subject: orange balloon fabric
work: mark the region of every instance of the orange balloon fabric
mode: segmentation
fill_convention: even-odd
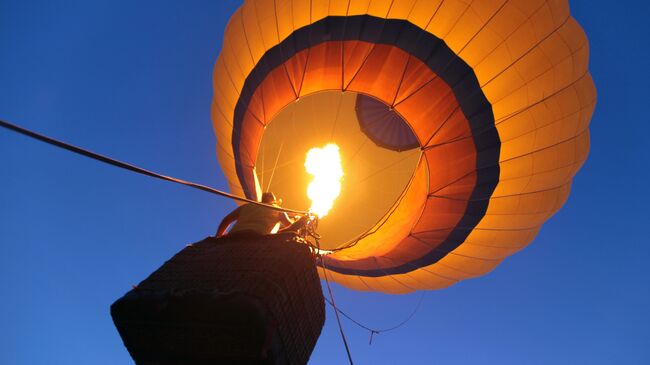
[[[596,91],[588,69],[588,41],[579,24],[570,16],[567,0],[487,0],[483,1],[433,0],[246,0],[227,25],[223,47],[215,66],[212,117],[216,137],[218,159],[233,193],[259,199],[264,146],[278,146],[275,141],[263,139],[280,115],[322,93],[340,93],[340,98],[356,94],[357,105],[371,105],[378,110],[356,110],[355,116],[371,143],[404,155],[402,144],[419,154],[398,199],[389,202],[381,217],[353,240],[355,245],[322,258],[329,277],[352,289],[397,293],[443,288],[462,280],[485,274],[532,241],[543,223],[564,205],[573,178],[587,157],[589,146],[589,124],[596,102]],[[295,156],[279,157],[278,165],[291,163]],[[397,189],[385,178],[386,189]],[[372,102],[360,103],[362,97]]]

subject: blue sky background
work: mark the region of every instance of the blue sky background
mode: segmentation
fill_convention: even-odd
[[[354,359],[360,364],[650,364],[650,244],[647,231],[650,220],[647,180],[650,176],[648,88],[650,2],[642,1],[606,1],[572,0],[572,12],[585,29],[591,43],[591,69],[600,97],[591,125],[592,147],[589,159],[574,181],[572,194],[563,209],[545,225],[532,245],[507,260],[489,275],[427,294],[415,318],[397,331],[377,336],[369,347],[368,333],[344,321]],[[226,189],[217,161],[209,113],[212,67],[220,49],[225,24],[240,2],[233,0],[211,1],[18,1],[0,0],[0,117],[38,131],[162,173]],[[221,218],[235,203],[206,193],[133,174],[0,130],[0,364],[132,364],[109,316],[109,305],[188,243],[212,234]],[[335,285],[338,305],[360,320],[374,327],[390,326],[404,319],[418,302],[419,294],[400,296],[354,292]],[[328,319],[310,364],[343,364],[346,360],[333,313],[328,307]]]

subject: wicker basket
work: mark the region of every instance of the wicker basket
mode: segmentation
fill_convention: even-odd
[[[111,306],[111,315],[128,351],[138,365],[205,364],[306,364],[324,324],[324,301],[318,276],[310,251],[294,235],[271,235],[256,238],[234,237],[208,238],[185,248]]]

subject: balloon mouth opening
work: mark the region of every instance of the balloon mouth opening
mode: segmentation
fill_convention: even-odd
[[[382,125],[375,123],[366,123],[367,129],[359,118],[368,118],[367,110],[359,110],[369,104],[377,109],[377,103],[365,100],[371,97],[348,91],[330,90],[305,95],[284,107],[265,127],[258,146],[254,172],[261,191],[271,191],[284,200],[285,207],[313,212],[322,219],[319,224],[319,234],[323,237],[321,243],[324,250],[340,247],[364,235],[378,225],[391,211],[408,188],[417,168],[420,157],[420,149],[413,147],[413,135],[408,125],[401,118],[392,120],[400,126],[390,125],[390,118],[385,118]],[[388,111],[386,104],[381,109]],[[366,101],[358,103],[361,97]],[[377,143],[378,139],[387,143]]]

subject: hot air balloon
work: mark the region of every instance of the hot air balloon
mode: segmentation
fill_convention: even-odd
[[[579,24],[571,17],[567,0],[496,0],[474,1],[438,0],[246,0],[229,21],[213,74],[214,96],[211,110],[218,159],[232,193],[258,201],[264,191],[272,191],[284,199],[284,207],[308,211],[316,194],[307,194],[316,167],[305,168],[305,158],[314,147],[338,151],[342,170],[334,174],[336,186],[327,215],[320,218],[318,230],[322,255],[316,262],[319,274],[354,290],[396,293],[438,289],[488,273],[506,258],[530,244],[543,224],[567,201],[573,177],[585,161],[589,148],[589,124],[596,102],[596,91],[588,70],[588,41]],[[306,362],[323,320],[317,315],[310,323],[310,342],[300,348],[300,356],[282,358],[289,363]],[[305,337],[295,328],[279,336],[287,343]],[[173,264],[172,260],[151,277],[157,280]],[[305,268],[312,264],[304,253]],[[309,284],[320,289],[317,279]],[[188,248],[178,255],[186,258]]]
[[[579,24],[571,17],[567,1],[537,1],[340,0],[246,0],[227,25],[222,51],[215,65],[212,116],[219,162],[233,192],[256,199],[262,190],[274,190],[291,208],[306,209],[310,206],[304,192],[309,177],[303,169],[304,155],[309,148],[333,142],[339,145],[345,174],[340,195],[328,216],[320,221],[319,231],[325,249],[343,249],[323,257],[322,265],[334,281],[353,289],[397,293],[445,288],[462,280],[486,274],[507,257],[531,243],[541,226],[566,202],[574,175],[585,161],[589,147],[589,122],[596,103],[596,92],[588,68],[588,41]]]

